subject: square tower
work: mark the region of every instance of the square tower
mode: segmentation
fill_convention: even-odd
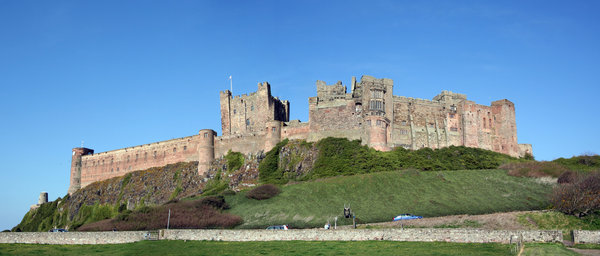
[[[224,136],[233,135],[242,135],[263,132],[265,128],[265,124],[270,121],[280,121],[285,122],[289,121],[289,102],[286,100],[281,100],[271,95],[270,86],[267,82],[258,83],[258,90],[253,93],[235,96],[233,97],[231,92],[227,90],[220,93],[220,105],[221,111],[222,133]]]

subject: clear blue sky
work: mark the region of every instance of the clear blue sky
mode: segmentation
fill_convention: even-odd
[[[444,89],[465,93],[469,99],[488,106],[491,101],[507,98],[515,103],[519,143],[532,143],[537,160],[550,160],[589,152],[600,153],[598,98],[600,91],[600,1],[594,1],[327,1],[0,1],[0,117],[1,196],[0,229],[11,229],[37,200],[40,191],[47,191],[51,200],[65,195],[68,187],[71,150],[82,143],[98,152],[196,134],[202,128],[212,128],[221,135],[218,92],[229,88],[228,76],[233,75],[234,94],[254,92],[257,82],[269,81],[274,95],[291,101],[291,119],[308,120],[308,97],[316,95],[315,80],[350,83],[351,76],[369,75],[394,79],[396,95],[430,99]]]

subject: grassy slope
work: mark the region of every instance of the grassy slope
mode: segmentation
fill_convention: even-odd
[[[44,245],[0,244],[0,254],[5,255],[511,255],[509,245],[489,243],[483,244],[449,243],[433,242],[402,242],[380,241],[348,242],[286,241],[262,242],[225,242],[203,241],[145,241],[130,244],[108,245]]]
[[[409,171],[383,172],[361,175],[336,177],[284,186],[281,194],[268,200],[258,201],[246,198],[244,192],[225,198],[232,208],[229,212],[242,217],[245,223],[240,228],[263,228],[269,225],[280,224],[287,224],[297,228],[322,226],[329,220],[333,223],[333,217],[341,216],[344,203],[350,203],[360,223],[389,221],[395,216],[401,213],[410,213],[427,217],[461,214],[478,214],[519,210],[542,209],[548,207],[547,196],[552,186],[537,183],[532,179],[508,176],[504,170],[462,170],[464,171],[414,172]],[[338,225],[351,224],[351,219],[338,219]]]
[[[595,215],[591,215],[581,218],[553,211],[548,212],[544,212],[526,213],[519,216],[518,221],[523,225],[536,229],[556,229],[568,231],[573,230],[600,230],[600,216]]]
[[[564,245],[560,244],[536,243],[527,243],[524,247],[523,251],[521,255],[528,256],[559,256],[576,255],[580,255],[568,249]]]

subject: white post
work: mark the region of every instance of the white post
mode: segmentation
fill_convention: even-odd
[[[230,90],[232,93],[233,95],[232,84],[232,76],[231,75],[229,76],[230,82]]]
[[[334,219],[334,229],[337,229],[337,219],[338,219],[337,215]]]
[[[169,229],[170,221],[170,212],[171,212],[169,208],[168,216],[167,229],[168,230]]]

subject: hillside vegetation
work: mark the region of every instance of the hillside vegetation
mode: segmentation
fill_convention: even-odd
[[[551,190],[551,185],[538,183],[531,179],[509,176],[504,170],[489,170],[504,166],[513,166],[518,171],[508,171],[510,175],[536,177],[545,175],[527,175],[535,172],[539,162],[516,158],[486,150],[455,146],[439,149],[424,148],[415,151],[398,148],[388,152],[379,152],[357,142],[341,138],[327,138],[315,143],[284,140],[266,154],[246,155],[231,151],[215,161],[209,171],[203,176],[197,175],[197,163],[180,163],[133,172],[126,175],[91,184],[68,197],[43,205],[39,209],[28,212],[14,231],[45,231],[54,227],[66,227],[73,229],[85,226],[91,230],[97,229],[89,224],[100,221],[126,227],[123,221],[133,220],[144,214],[164,215],[165,203],[178,204],[179,199],[198,199],[211,195],[223,195],[232,209],[214,208],[218,214],[224,211],[243,217],[242,227],[263,227],[271,224],[286,223],[301,227],[321,226],[339,214],[344,203],[351,203],[360,222],[388,221],[391,217],[404,212],[427,216],[439,216],[455,214],[475,214],[517,210],[545,209],[549,207],[547,196]],[[259,184],[278,184],[283,192],[272,198],[259,201],[250,198],[262,198],[238,191]],[[584,156],[570,159],[558,159],[551,164],[566,170],[584,165],[592,169],[598,165],[598,156]],[[231,215],[227,227],[239,223]],[[198,227],[194,223],[181,226]]]
[[[22,222],[11,230],[16,231],[46,231],[55,227],[75,229],[82,225],[116,217],[125,212],[143,208],[150,205],[160,205],[172,200],[187,197],[201,193],[204,185],[202,178],[197,173],[197,161],[188,163],[180,163],[133,172],[123,176],[93,183],[79,190],[72,195],[41,205],[38,209],[29,211],[23,218]]]
[[[302,141],[291,141],[285,140],[276,145],[266,156],[259,166],[260,173],[259,178],[262,183],[284,184],[290,181],[304,181],[319,178],[343,175],[350,175],[407,169],[414,169],[424,171],[456,170],[495,169],[505,163],[526,161],[522,159],[517,159],[504,154],[482,149],[459,146],[454,146],[438,149],[423,148],[418,150],[408,150],[400,147],[388,152],[377,151],[362,144],[359,140],[351,141],[344,138],[333,138],[329,137],[315,143],[309,143]]]
[[[552,177],[557,178],[566,172],[589,172],[597,170],[600,170],[600,155],[593,155],[589,154],[589,155],[574,156],[570,158],[559,158],[552,161],[532,161],[510,162],[504,164],[499,167],[501,169],[508,170],[510,175],[525,177]]]
[[[360,223],[389,221],[395,216],[401,213],[410,213],[427,217],[463,214],[479,214],[520,210],[545,209],[548,205],[547,195],[551,191],[552,185],[537,182],[533,179],[508,176],[504,170],[482,170],[436,171],[422,172],[410,170],[404,171],[382,172],[349,176],[342,176],[282,186],[280,194],[270,199],[259,201],[247,198],[243,192],[225,197],[231,208],[228,212],[242,217],[245,221],[239,228],[263,228],[270,225],[281,224],[288,224],[295,228],[322,227],[328,220],[333,224],[334,217],[339,216],[338,224],[352,224],[351,220],[341,218],[344,204],[350,204],[352,209]]]

